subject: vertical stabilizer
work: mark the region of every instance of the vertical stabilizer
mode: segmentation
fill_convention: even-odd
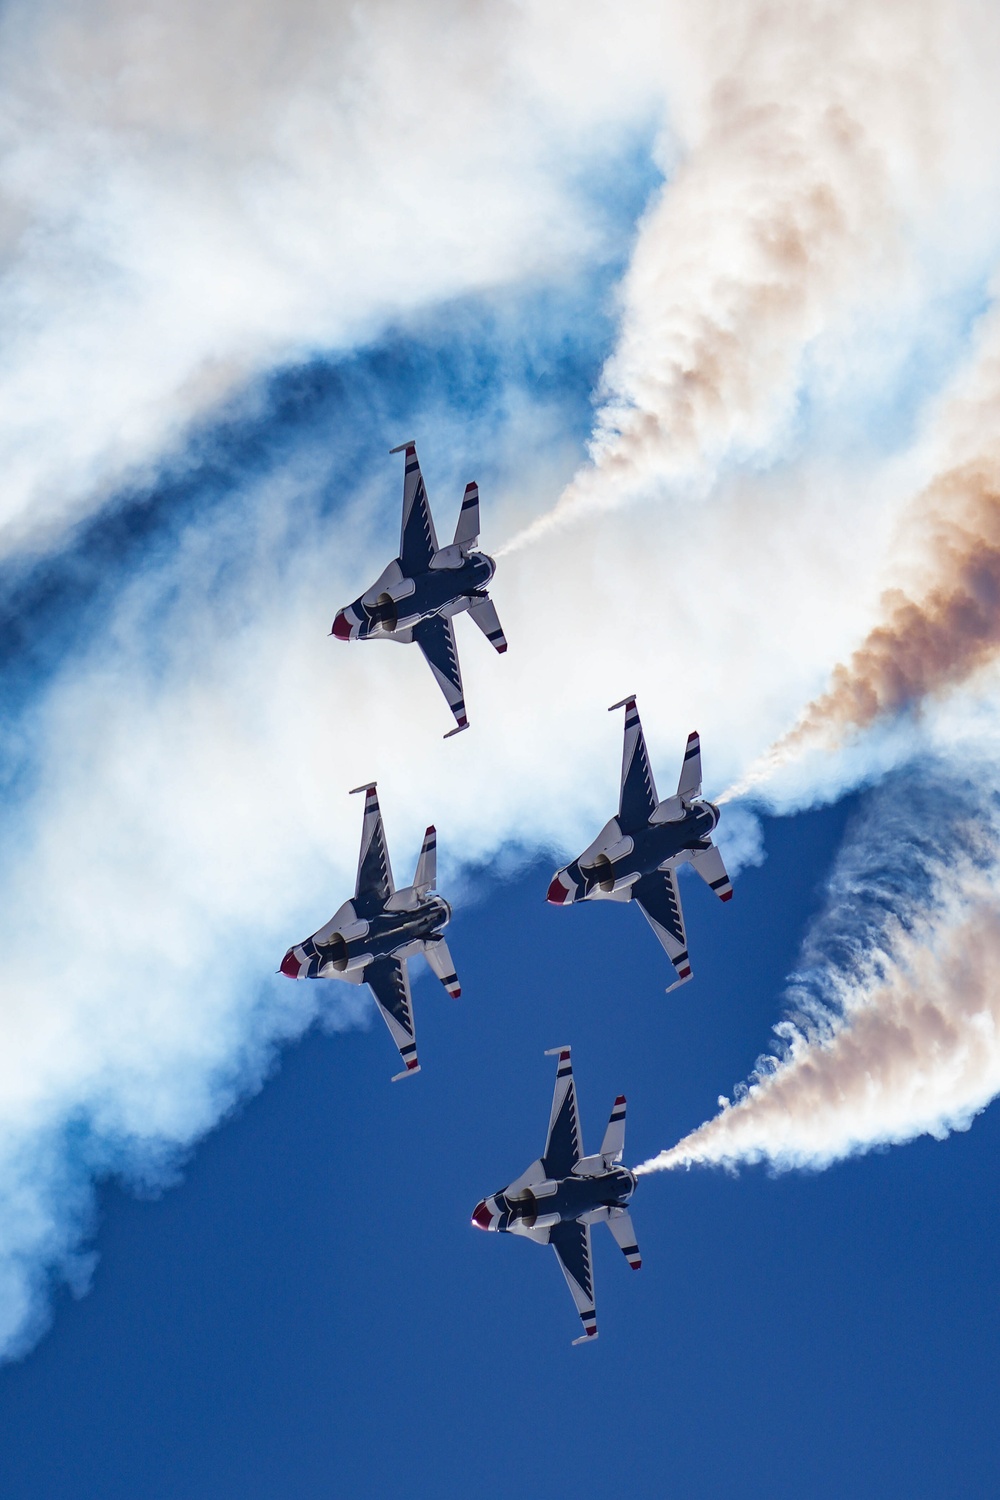
[[[621,1161],[624,1149],[626,1114],[626,1096],[618,1096],[615,1101],[599,1154],[608,1166]]]
[[[431,825],[426,830],[415,873],[413,883],[415,889],[421,896],[436,885],[436,850],[437,844],[435,827]]]
[[[688,738],[678,784],[677,795],[685,802],[701,797],[702,789],[702,771],[700,745],[700,738],[697,732],[692,732]]]
[[[475,549],[478,543],[480,530],[479,501],[478,485],[471,481],[466,487],[454,537],[453,545],[459,547],[464,554]]]

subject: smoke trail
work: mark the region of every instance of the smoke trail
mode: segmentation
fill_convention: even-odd
[[[738,1088],[735,1104],[720,1098],[721,1113],[638,1169],[642,1173],[691,1165],[768,1162],[779,1168],[822,1166],[881,1144],[899,1144],[926,1133],[939,1137],[966,1127],[1000,1090],[1000,995],[995,978],[1000,961],[1000,907],[996,887],[1000,856],[1000,831],[992,814],[958,817],[946,836],[965,850],[950,866],[941,855],[934,803],[955,806],[955,788],[933,787],[897,787],[881,797],[833,880],[828,908],[806,952],[808,966],[790,990],[791,1014],[775,1028],[776,1052],[759,1060],[749,1085]]]
[[[881,599],[881,617],[846,663],[835,666],[828,690],[808,704],[791,730],[779,739],[720,800],[728,801],[759,785],[807,748],[834,748],[849,731],[866,729],[879,720],[919,706],[927,698],[960,685],[995,658],[1000,644],[1000,444],[995,437],[1000,419],[1000,317],[994,310],[986,321],[980,340],[980,354],[964,378],[965,391],[948,405],[941,418],[942,438],[952,457],[909,507],[896,542],[897,555],[920,551],[923,561],[914,587],[888,589]]]
[[[943,79],[934,48],[945,12],[931,0],[915,7],[868,7],[816,4],[793,8],[757,4],[726,15],[729,39],[707,28],[701,40],[710,73],[703,110],[689,125],[689,154],[645,220],[623,288],[624,318],[618,348],[604,371],[605,398],[591,446],[591,463],[579,470],[553,509],[519,533],[505,550],[515,550],[583,512],[611,508],[643,491],[684,478],[703,487],[726,453],[764,450],[793,412],[802,351],[828,324],[849,283],[874,254],[894,254],[899,227],[907,214],[905,181],[929,162],[928,125],[940,105]]]

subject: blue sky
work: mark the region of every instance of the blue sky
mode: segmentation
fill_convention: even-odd
[[[9,83],[0,171],[0,679],[0,1361],[0,1489],[5,1497],[496,1494],[570,1484],[650,1496],[975,1496],[995,1493],[993,1109],[1000,1084],[1000,861],[996,497],[1000,492],[996,74],[1000,29],[959,0],[936,0],[914,20],[852,0],[779,11],[667,0],[502,6],[304,5],[32,8],[17,0],[0,15],[0,76]],[[736,895],[728,907],[683,879],[694,982],[666,997],[667,961],[635,908],[551,909],[543,899],[553,868],[585,845],[616,807],[622,724],[606,705],[635,692],[663,796],[696,726]],[[392,1087],[393,1049],[361,989],[276,976],[280,956],[351,893],[360,817],[348,788],[377,777],[397,880],[434,821],[462,1000],[418,978],[419,1079]],[[458,621],[471,732],[445,743],[449,715],[416,653],[329,640],[333,613],[375,577],[397,546],[401,473],[386,449],[415,438],[441,537],[475,477],[509,651],[502,660]],[[554,1082],[546,1048],[572,1044],[587,1142],[596,1143],[616,1093],[630,1100],[626,1161],[653,1165],[633,1203],[644,1269],[632,1276],[608,1237],[596,1236],[599,1343],[575,1350],[576,1316],[549,1252],[472,1230],[471,1208],[538,1155]]]
[[[315,1033],[287,1052],[263,1092],[198,1149],[181,1185],[150,1204],[108,1188],[101,1193],[100,1267],[86,1299],[61,1298],[55,1328],[27,1361],[6,1371],[1,1469],[4,1495],[254,1496],[505,1493],[528,1472],[532,1484],[624,1488],[639,1496],[718,1497],[736,1484],[751,1496],[987,1496],[995,1487],[996,1216],[988,1189],[997,1142],[992,1113],[967,1133],[845,1163],[820,1174],[693,1172],[643,1181],[633,1206],[645,1265],[633,1276],[609,1240],[595,1249],[601,1337],[592,1350],[571,1349],[576,1317],[551,1255],[532,1246],[478,1234],[467,1221],[476,1200],[531,1159],[544,1131],[552,1081],[545,1045],[573,1041],[586,1140],[594,1140],[619,1087],[629,1094],[628,1160],[699,1121],[766,1035],[784,970],[792,965],[848,809],[767,823],[768,861],[745,875],[728,909],[686,881],[697,982],[665,999],[662,956],[634,910],[553,911],[541,901],[549,868],[538,862],[507,883],[483,878],[480,903],[458,914],[452,943],[467,989],[453,1006],[427,977],[416,988],[426,1069],[412,1089],[386,1086],[388,1044],[380,1026],[332,1039]]]

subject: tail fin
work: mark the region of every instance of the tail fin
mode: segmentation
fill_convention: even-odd
[[[485,597],[474,602],[467,612],[500,655],[507,651],[507,642],[493,602],[489,598]]]
[[[480,528],[478,484],[470,482],[466,488],[455,532],[453,545],[458,546],[463,553],[473,550],[478,543]]]
[[[608,1211],[607,1224],[612,1235],[625,1256],[631,1268],[637,1270],[641,1268],[641,1257],[637,1244],[633,1224],[628,1210],[624,1208],[613,1208]]]
[[[626,1100],[624,1096],[618,1096],[615,1101],[601,1147],[600,1154],[608,1166],[621,1161],[624,1149],[626,1114]]]
[[[700,739],[697,732],[692,732],[688,738],[678,784],[677,796],[686,801],[700,797],[702,788],[702,772],[700,746]]]
[[[690,864],[722,901],[729,901],[733,894],[732,885],[724,864],[721,853],[715,845],[711,844],[707,850],[700,850],[691,857]]]
[[[424,954],[431,969],[443,984],[448,994],[453,998],[460,998],[461,988],[448,947],[443,937],[426,942],[424,950]]]
[[[432,824],[426,830],[413,881],[413,887],[422,894],[436,885],[436,829]]]

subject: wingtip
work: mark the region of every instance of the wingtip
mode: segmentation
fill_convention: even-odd
[[[364,792],[375,791],[377,787],[377,782],[372,782],[361,785],[350,790],[349,795],[358,794]]]
[[[415,449],[415,440],[408,440],[407,442],[397,445],[389,450],[390,456],[399,452],[406,452],[411,449]]]
[[[586,1344],[595,1340],[598,1336],[598,1329],[595,1327],[589,1330],[579,1337],[571,1341],[573,1346]]]
[[[636,697],[634,694],[630,694],[621,700],[610,706],[608,711],[611,712],[623,707],[630,707],[635,705]]]
[[[462,732],[470,727],[468,719],[463,722],[456,725],[456,727],[446,733],[442,738],[446,739],[450,738]]]
[[[408,1067],[401,1072],[393,1076],[391,1081],[395,1082],[410,1077],[414,1076],[421,1071],[421,1065],[418,1063],[412,1067]]]

